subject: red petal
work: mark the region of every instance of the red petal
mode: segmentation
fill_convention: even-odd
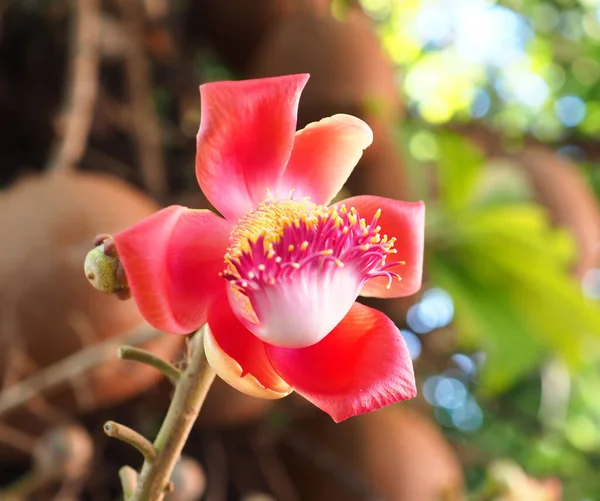
[[[275,191],[288,161],[293,145],[299,97],[308,79],[308,74],[297,75],[232,82],[218,82],[205,84],[200,87],[202,110],[201,123],[197,139],[196,174],[201,188],[211,203],[228,219],[234,221],[253,208],[266,197],[268,189]]]
[[[241,373],[234,376],[238,378],[242,378],[247,375],[251,375],[260,385],[271,392],[276,392],[269,398],[277,398],[287,394],[292,390],[289,386],[274,370],[266,354],[264,342],[260,340],[244,327],[234,314],[226,297],[222,298],[210,310],[208,321],[210,333],[222,351],[241,366]],[[232,381],[230,374],[218,374],[233,386],[246,393],[250,393],[234,381]],[[254,396],[265,396],[252,392]]]
[[[192,210],[179,206],[171,206],[161,211],[116,235],[115,241],[132,293],[141,312],[148,322],[156,328],[166,332],[185,334],[197,329],[206,322],[208,307],[219,294],[223,295],[225,291],[224,279],[217,275],[224,269],[223,259],[227,246],[231,224],[208,210]]]
[[[417,292],[421,287],[423,262],[425,213],[425,206],[423,202],[406,202],[380,197],[364,195],[355,197],[340,201],[337,205],[344,204],[348,207],[355,207],[361,216],[369,221],[373,214],[380,208],[382,212],[378,222],[381,227],[381,235],[386,235],[398,238],[394,246],[398,253],[388,255],[386,263],[400,262],[387,270],[399,273],[402,280],[393,279],[390,289],[387,288],[388,282],[387,278],[380,277],[369,280],[362,289],[361,295],[383,298],[391,298],[411,295]]]
[[[308,125],[297,133],[291,157],[278,190],[279,196],[286,196],[293,188],[295,198],[310,196],[312,201],[318,204],[327,204],[340,190],[361,157],[364,149],[372,143],[373,133],[367,124],[358,118],[349,115],[339,114]]]
[[[266,345],[269,357],[276,371],[300,394],[326,412],[337,422],[356,415],[374,410],[399,401],[414,398],[416,391],[412,363],[402,335],[390,319],[382,313],[356,302],[346,317],[325,339],[313,346],[299,349],[287,349]]]

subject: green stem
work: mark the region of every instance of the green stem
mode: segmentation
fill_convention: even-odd
[[[123,466],[119,471],[119,478],[120,478],[123,491],[123,495],[124,501],[129,501],[132,497],[135,491],[137,485],[138,479],[138,473],[132,468],[128,466]]]
[[[126,360],[137,361],[153,367],[161,372],[174,384],[176,384],[180,378],[182,374],[180,370],[170,363],[145,350],[132,346],[124,345],[119,348],[118,353],[119,358]]]
[[[187,367],[183,372],[176,386],[174,396],[168,411],[153,445],[157,456],[152,460],[145,459],[138,481],[137,487],[130,501],[161,501],[169,487],[169,482],[173,469],[179,458],[186,441],[215,376],[205,357],[203,341],[204,335],[204,327],[194,335],[192,342],[192,353]]]
[[[141,435],[134,430],[124,425],[111,421],[109,421],[104,424],[104,431],[107,436],[120,440],[134,447],[144,456],[145,460],[152,461],[156,456],[156,452],[153,447],[153,444],[149,442],[146,438]]]

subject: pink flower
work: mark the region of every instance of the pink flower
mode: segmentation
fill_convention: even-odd
[[[392,321],[380,312],[355,302],[358,295],[393,298],[413,294],[420,288],[423,256],[424,205],[371,196],[357,196],[328,207],[372,139],[372,131],[363,121],[349,115],[334,115],[295,133],[298,101],[308,74],[245,81],[211,83],[201,86],[202,119],[197,139],[196,177],[204,193],[225,219],[210,211],[171,206],[115,236],[115,242],[133,295],[144,317],[158,329],[174,333],[188,333],[208,323],[205,345],[208,360],[221,378],[245,393],[266,398],[281,398],[294,390],[339,421],[416,395],[412,365],[404,340]]]

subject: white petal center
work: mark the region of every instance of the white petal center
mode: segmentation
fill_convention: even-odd
[[[248,295],[259,321],[258,325],[248,325],[249,329],[259,338],[272,345],[288,348],[301,348],[316,344],[331,332],[349,311],[356,299],[362,285],[358,274],[350,268],[339,268],[332,264],[328,270],[300,270],[288,281],[264,287],[257,291],[253,291]]]

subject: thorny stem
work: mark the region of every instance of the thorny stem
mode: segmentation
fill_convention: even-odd
[[[159,432],[153,444],[156,454],[154,459],[145,459],[135,491],[127,501],[161,501],[169,487],[169,480],[190,432],[215,376],[205,357],[204,346],[204,327],[194,335],[192,342],[192,353],[188,364],[176,385],[173,399]]]
[[[174,384],[178,382],[182,374],[180,370],[170,363],[143,349],[125,345],[120,347],[118,351],[119,358],[126,360],[130,360],[144,363],[155,368],[161,372]]]

